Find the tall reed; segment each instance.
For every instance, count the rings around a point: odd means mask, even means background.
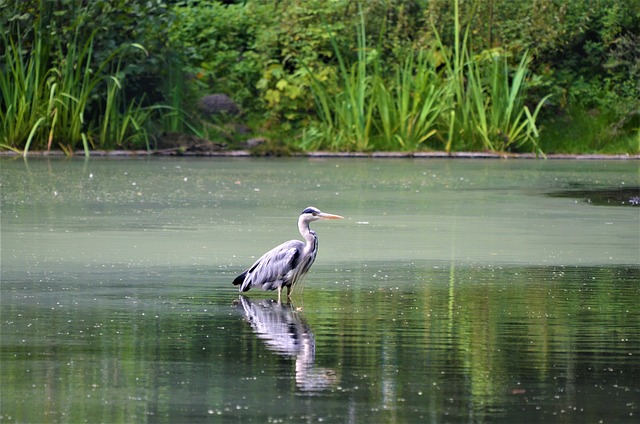
[[[469,25],[462,32],[459,16],[459,0],[454,1],[454,40],[451,56],[443,54],[447,78],[448,90],[451,94],[452,110],[449,121],[449,131],[446,149],[451,150],[455,142],[458,147],[475,149],[482,148],[494,151],[504,151],[514,148],[520,149],[527,146],[538,153],[542,153],[537,142],[539,134],[536,124],[536,118],[549,96],[544,97],[535,107],[533,113],[524,103],[527,86],[529,56],[524,54],[514,72],[510,72],[507,56],[498,50],[488,52],[489,60],[484,60],[483,55],[475,55],[469,46]],[[443,52],[448,52],[437,29],[432,25],[438,48]]]
[[[162,119],[163,130],[167,132],[175,132],[184,131],[186,124],[186,114],[183,108],[183,104],[187,89],[186,84],[187,76],[182,65],[178,59],[174,58],[170,58],[166,64],[166,76],[163,91],[169,108],[167,112],[163,114]]]
[[[28,146],[43,133],[48,119],[46,106],[51,100],[47,90],[48,67],[45,59],[49,54],[49,46],[38,37],[34,42],[31,54],[28,55],[20,49],[21,39],[15,40],[8,38],[3,33],[2,40],[5,46],[4,67],[0,73],[0,95],[2,100],[0,110],[0,147],[18,151],[25,145]]]
[[[472,132],[470,103],[466,101],[467,97],[465,91],[466,78],[465,73],[465,64],[468,54],[469,26],[462,32],[459,14],[459,1],[455,0],[454,5],[454,37],[452,49],[446,47],[439,32],[432,22],[431,28],[436,39],[436,45],[440,51],[445,71],[445,79],[447,86],[450,113],[448,119],[449,128],[445,150],[449,153],[453,148],[455,143],[460,145],[465,131]]]
[[[58,54],[56,66],[52,70],[54,77],[49,80],[54,103],[52,112],[51,131],[56,137],[57,143],[67,151],[72,151],[78,143],[82,144],[86,156],[89,152],[91,147],[96,147],[91,136],[94,123],[85,121],[85,113],[96,88],[104,79],[103,69],[109,64],[107,60],[100,64],[97,69],[93,69],[92,65],[94,33],[81,45],[77,31],[73,42],[68,45],[66,51],[60,44],[57,50]],[[46,147],[51,148],[51,139]]]
[[[146,124],[157,110],[160,110],[163,106],[157,105],[144,107],[142,99],[138,100],[133,100],[126,104],[122,94],[122,86],[118,77],[111,75],[107,82],[105,107],[98,119],[99,139],[103,147],[111,147],[126,148],[134,146],[141,146],[151,151],[150,136]]]
[[[140,101],[133,101],[126,106],[120,88],[120,81],[109,72],[119,73],[121,60],[131,47],[144,51],[142,46],[134,44],[116,49],[100,63],[94,63],[93,46],[96,31],[82,44],[77,31],[73,42],[65,46],[50,44],[42,31],[36,29],[33,34],[34,42],[30,52],[23,48],[21,39],[14,40],[6,37],[2,39],[6,47],[4,56],[5,71],[0,73],[0,86],[3,106],[0,110],[0,147],[21,151],[25,155],[33,148],[50,150],[54,143],[70,155],[77,145],[81,145],[87,157],[91,148],[108,146],[113,143],[120,145],[126,140],[142,139],[148,141],[145,125],[151,114],[141,106]]]
[[[382,78],[378,78],[376,90],[376,112],[375,121],[380,133],[381,142],[379,147],[386,149],[416,150],[424,146],[427,141],[437,133],[437,128],[442,115],[448,107],[446,99],[447,93],[446,88],[438,78],[434,68],[425,52],[420,52],[417,57],[409,56],[405,61],[404,65],[396,67],[395,78],[386,83]]]
[[[524,99],[526,92],[526,79],[528,72],[528,55],[524,54],[514,73],[510,76],[508,61],[505,56],[498,53],[491,56],[486,73],[491,74],[488,83],[484,83],[480,64],[470,60],[468,67],[468,82],[469,98],[473,99],[472,106],[474,125],[484,147],[494,151],[506,151],[512,148],[521,148],[527,144],[538,153],[542,153],[537,142],[539,135],[535,121],[540,109],[549,96],[542,99],[535,108],[533,114],[524,103]]]
[[[401,66],[397,64],[393,78],[384,78],[382,70],[382,59],[377,55],[369,55],[368,51],[376,51],[367,46],[364,17],[361,12],[357,33],[357,54],[355,62],[349,67],[331,32],[329,36],[338,62],[339,75],[338,92],[332,90],[331,82],[322,83],[306,68],[312,80],[311,85],[320,121],[320,127],[312,127],[305,132],[303,148],[328,148],[332,150],[345,150],[366,151],[374,149],[381,150],[415,150],[424,146],[425,142],[436,134],[440,115],[447,106],[443,99],[446,93],[425,53],[408,57]]]
[[[374,77],[369,74],[364,18],[361,11],[360,22],[357,32],[357,60],[353,66],[348,67],[332,33],[328,33],[338,61],[341,84],[339,93],[335,93],[328,87],[317,79],[307,67],[308,72],[311,77],[311,85],[319,117],[323,128],[307,135],[307,139],[311,134],[316,139],[315,146],[321,148],[326,147],[332,150],[347,150],[366,151],[370,149],[370,137],[373,124],[372,119],[375,106],[373,91]],[[307,147],[313,147],[307,141]]]

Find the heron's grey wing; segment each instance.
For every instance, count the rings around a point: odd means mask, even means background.
[[[251,286],[262,286],[269,283],[275,283],[282,280],[291,271],[296,267],[302,254],[305,244],[298,240],[291,240],[280,245],[267,252],[260,258],[244,273],[245,275],[240,291],[245,291],[249,290]]]

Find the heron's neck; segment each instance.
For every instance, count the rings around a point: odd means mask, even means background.
[[[301,218],[298,222],[298,227],[301,234],[306,241],[306,248],[307,250],[311,249],[315,246],[317,238],[315,232],[310,229],[309,223]]]

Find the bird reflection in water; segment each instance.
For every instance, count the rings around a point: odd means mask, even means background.
[[[283,304],[271,299],[265,299],[254,303],[244,296],[240,296],[237,305],[242,307],[245,317],[252,327],[257,336],[263,341],[268,349],[282,356],[295,359],[295,368],[296,384],[299,389],[306,392],[311,392],[329,389],[338,384],[339,380],[334,369],[315,367],[315,337],[301,315],[290,303]]]

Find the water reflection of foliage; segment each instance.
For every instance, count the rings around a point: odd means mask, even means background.
[[[395,280],[394,275],[346,290],[313,288],[309,281],[304,293],[305,320],[293,323],[312,330],[317,347],[315,361],[340,375],[339,386],[331,386],[327,394],[349,400],[323,403],[326,414],[345,417],[347,408],[356,419],[375,413],[377,422],[413,422],[418,416],[464,417],[474,421],[493,419],[516,405],[533,421],[576,405],[584,406],[584,422],[602,420],[603,408],[591,407],[595,385],[616,387],[615,402],[632,402],[638,379],[638,292],[639,268],[486,267],[426,268],[412,267]],[[22,398],[3,403],[11,406],[15,421],[38,422],[46,416],[77,423],[91,417],[98,421],[143,421],[151,416],[169,422],[182,421],[185,405],[208,405],[214,413],[245,414],[246,420],[265,418],[257,412],[236,409],[276,389],[284,396],[269,412],[275,415],[288,402],[299,402],[288,395],[299,383],[293,379],[273,381],[261,378],[273,375],[294,375],[290,361],[281,355],[265,354],[265,345],[229,308],[227,300],[213,302],[203,297],[180,297],[185,287],[166,288],[158,297],[156,276],[153,284],[147,280],[108,289],[93,286],[91,298],[86,297],[87,285],[46,280],[33,286],[33,306],[19,302],[22,288],[15,288],[2,302],[2,384]],[[620,410],[613,407],[610,418],[620,417]],[[43,376],[35,386],[33,375]]]
[[[422,287],[408,286],[404,282],[373,283],[370,290],[323,293],[307,291],[305,297],[307,312],[316,304],[333,305],[330,313],[308,314],[310,324],[314,326],[318,342],[334,348],[341,357],[335,360],[345,368],[379,369],[376,374],[366,378],[376,384],[366,385],[353,381],[343,372],[343,385],[356,384],[359,388],[358,398],[368,399],[390,413],[390,418],[402,419],[401,409],[403,404],[439,403],[438,409],[458,412],[468,410],[469,416],[481,420],[513,402],[514,396],[534,394],[529,406],[534,409],[541,382],[558,379],[559,391],[568,395],[561,407],[578,403],[579,391],[576,387],[587,376],[603,373],[602,361],[608,361],[620,369],[633,370],[637,361],[631,354],[635,347],[627,342],[637,334],[637,323],[640,318],[637,285],[640,274],[637,268],[481,268],[461,270],[457,279],[450,280],[444,271],[435,275],[430,271],[407,278],[412,281],[427,280]],[[466,390],[470,397],[448,397]],[[634,375],[620,377],[628,383],[633,381]],[[325,330],[336,327],[335,337]],[[389,398],[395,399],[391,408],[388,402]],[[385,392],[392,387],[395,393]]]

